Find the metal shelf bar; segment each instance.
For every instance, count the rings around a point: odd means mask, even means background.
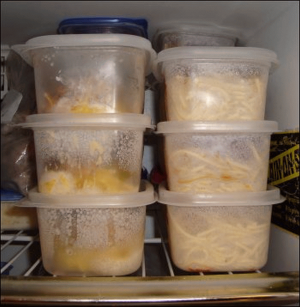
[[[29,276],[33,271],[41,262],[42,258],[40,257],[41,258],[37,259],[35,263],[25,272],[24,276]]]
[[[1,274],[15,261],[31,246],[34,242],[34,240],[30,242],[23,248],[12,258],[1,268]],[[39,235],[35,236],[38,237],[38,236]]]
[[[160,226],[158,222],[157,224],[159,233],[161,238],[161,242],[165,255],[168,267],[170,274],[170,276],[174,277],[175,276],[171,262],[169,255],[167,251],[166,245],[164,241],[163,234],[162,236],[162,231]],[[155,212],[156,216],[156,221],[159,221],[159,218],[157,212]]]
[[[18,237],[22,232],[23,234],[23,230],[20,230],[19,232],[8,239],[8,240],[5,244],[1,246],[1,251],[5,249],[8,245],[16,239],[16,237]],[[5,240],[3,236],[2,235],[1,233],[1,240]],[[2,274],[2,271],[1,272]]]

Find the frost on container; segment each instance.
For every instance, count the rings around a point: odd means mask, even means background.
[[[181,192],[214,193],[241,191],[261,191],[266,189],[268,172],[268,162],[270,143],[270,139],[268,135],[241,135],[237,134],[225,135],[221,134],[219,135],[173,135],[166,138],[165,156],[168,181],[170,190]]]
[[[246,191],[252,192],[265,190],[267,186],[268,168],[268,162],[270,150],[270,138],[271,132],[266,130],[276,129],[277,125],[275,122],[261,121],[248,122],[248,124],[241,122],[197,122],[189,121],[169,122],[158,123],[158,133],[164,134],[164,151],[168,188],[172,191],[180,192],[205,193],[216,193]]]
[[[55,275],[78,276],[103,276],[124,275],[129,274],[137,270],[141,265],[143,253],[144,227],[146,210],[146,206],[130,208],[79,208],[59,209],[39,208],[38,213],[41,248],[44,267],[50,273]]]
[[[52,195],[40,193],[35,189],[30,191],[27,198],[22,200],[20,207],[32,207],[37,210],[41,249],[43,264],[47,272],[54,275],[63,276],[114,276],[127,275],[133,273],[139,269],[142,263],[146,214],[146,206],[155,202],[154,191],[153,187],[148,181],[142,180],[137,193],[100,195]]]
[[[165,184],[160,184],[158,201],[167,206],[167,223],[168,235],[172,260],[177,267],[185,271],[197,272],[253,271],[261,268],[266,264],[268,255],[272,205],[284,201],[284,197],[280,196],[280,189],[268,186],[265,191],[255,192],[239,192],[218,194],[208,193],[188,194],[167,190]]]
[[[47,194],[59,194],[64,195],[81,194],[126,193],[138,192],[141,176],[143,145],[143,133],[151,121],[151,117],[141,114],[111,114],[93,115],[83,114],[77,115],[67,114],[38,114],[28,117],[23,127],[31,127],[34,131],[34,138],[37,166],[38,186],[39,192]]]
[[[100,130],[86,129],[81,130],[69,129],[49,129],[35,132],[34,138],[35,140],[39,191],[42,193],[57,194],[65,194],[82,193],[87,194],[110,193],[137,192],[140,182],[140,178],[143,135],[135,131]]]

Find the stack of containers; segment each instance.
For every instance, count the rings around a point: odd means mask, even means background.
[[[277,123],[264,120],[268,79],[269,75],[277,65],[276,53],[266,49],[220,45],[216,46],[169,46],[163,38],[156,45],[167,47],[160,51],[154,65],[154,74],[159,81],[164,84],[164,97],[166,120],[158,123],[157,133],[164,136],[164,152],[167,183],[159,187],[159,201],[167,205],[168,231],[171,256],[175,265],[182,270],[200,272],[250,271],[262,268],[267,261],[272,205],[283,201],[278,190],[267,188],[268,166],[271,134],[278,129]]]
[[[82,276],[106,276],[131,274],[139,268],[142,262],[146,207],[155,201],[153,187],[141,180],[143,145],[143,135],[147,128],[153,129],[150,117],[143,114],[145,76],[151,72],[151,64],[156,55],[149,40],[143,37],[126,34],[67,34],[43,36],[31,39],[24,45],[16,45],[11,48],[19,53],[34,68],[38,114],[28,116],[21,127],[33,129],[36,155],[38,183],[37,189],[28,193],[28,198],[20,205],[37,207],[43,265],[48,272],[55,275]]]

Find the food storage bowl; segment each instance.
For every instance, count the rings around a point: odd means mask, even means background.
[[[23,208],[15,206],[18,201],[1,201],[1,230],[23,230],[36,229],[38,228],[36,208]]]
[[[157,128],[157,133],[163,135],[164,139],[164,152],[167,181],[169,190],[179,192],[206,193],[215,193],[250,191],[254,192],[266,190],[267,185],[270,146],[270,135],[278,129],[277,123],[272,121],[224,121],[216,122],[212,121],[208,122],[194,121],[168,121],[158,123]]]
[[[218,26],[214,25],[210,25],[182,24],[183,23],[177,24],[173,23],[171,24],[165,25],[159,28],[154,35],[152,41],[154,49],[158,52],[167,49],[175,47],[186,46],[235,46],[237,42],[239,34],[236,30],[228,28]]]
[[[42,258],[44,269],[51,274],[61,276],[112,276],[127,275],[135,272],[141,265],[143,253],[146,209],[146,205],[153,203],[155,198],[152,185],[148,182],[142,180],[140,192],[131,194],[112,194],[103,196],[93,195],[60,196],[43,194],[33,190],[28,193],[28,199],[23,201],[20,206],[36,207],[37,211]]]
[[[11,48],[20,54],[28,63],[34,67],[37,107],[37,113],[142,113],[144,104],[145,78],[151,71],[151,64],[156,55],[149,40],[142,37],[126,34],[68,34],[64,35],[52,35],[33,38],[22,45],[15,45]]]
[[[138,192],[141,178],[143,147],[143,139],[144,131],[148,128],[154,128],[150,124],[151,120],[149,116],[141,114],[35,114],[27,117],[25,123],[20,124],[23,128],[33,128],[37,169],[38,185],[38,191],[47,194],[94,194],[117,193],[133,193]]]
[[[140,36],[146,38],[148,37],[147,31],[148,27],[148,23],[146,19],[140,18],[111,17],[79,17],[75,18],[68,18],[61,21],[57,30],[58,34],[70,34],[99,33],[122,34],[128,34]]]
[[[162,183],[159,188],[158,201],[167,206],[167,225],[170,251],[172,260],[177,267],[185,271],[198,272],[252,271],[260,269],[266,264],[268,255],[272,205],[283,202],[285,197],[280,196],[280,190],[275,187],[269,186],[268,190],[259,192],[242,192],[219,194],[188,194],[168,191]]]
[[[278,63],[276,54],[272,51],[260,48],[244,47],[177,47],[161,51],[154,63],[153,71],[158,80],[165,83],[165,104],[167,120],[263,120],[265,115],[267,87],[270,73],[273,72]]]
[[[36,208],[21,208],[16,206],[17,202],[24,198],[23,194],[16,192],[12,190],[1,189],[1,230],[29,230],[38,228]]]

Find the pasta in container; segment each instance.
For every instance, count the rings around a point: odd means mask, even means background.
[[[158,80],[165,83],[165,104],[167,120],[263,120],[265,113],[267,88],[270,73],[274,71],[278,63],[276,54],[272,51],[260,48],[236,47],[177,47],[160,52],[154,66],[154,72]]]
[[[280,196],[280,189],[270,186],[266,191],[256,192],[243,192],[220,194],[190,194],[174,192],[167,190],[165,184],[160,184],[158,202],[167,205],[167,221],[168,235],[172,261],[179,268],[185,271],[196,272],[254,271],[263,267],[267,263],[271,220],[272,204],[284,202],[284,197]]]
[[[170,121],[168,122],[160,122],[157,126],[157,133],[164,135],[164,152],[168,187],[171,191],[193,193],[218,193],[243,191],[253,192],[265,190],[267,186],[268,166],[268,162],[270,150],[270,139],[271,133],[277,130],[277,123],[272,121],[224,122]]]

